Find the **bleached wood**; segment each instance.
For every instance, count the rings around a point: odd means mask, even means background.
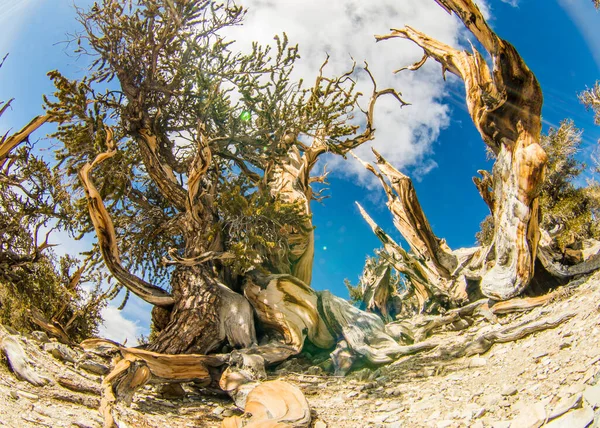
[[[487,189],[482,194],[489,206],[493,199],[494,234],[493,241],[485,258],[492,261],[489,268],[485,263],[481,265],[481,290],[488,296],[502,301],[520,294],[528,285],[532,277],[539,236],[537,197],[539,193],[547,157],[540,144],[542,92],[536,78],[512,45],[496,35],[488,25],[476,5],[470,0],[438,0],[439,4],[449,12],[456,14],[492,58],[494,67],[491,71],[483,56],[475,49],[471,52],[457,50],[410,27],[392,30],[388,35],[376,36],[378,41],[393,38],[403,38],[411,40],[423,49],[426,55],[441,64],[444,72],[448,71],[460,77],[465,83],[467,105],[471,116],[484,141],[497,156],[493,171],[493,198]]]

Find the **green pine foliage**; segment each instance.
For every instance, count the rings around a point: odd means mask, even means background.
[[[193,257],[202,251],[216,250],[234,254],[235,258],[216,263],[212,267],[220,274],[224,267],[238,273],[261,264],[267,268],[285,253],[287,235],[305,222],[297,208],[271,197],[265,184],[274,168],[286,158],[289,150],[295,146],[302,152],[305,141],[311,141],[319,130],[327,130],[327,151],[336,152],[338,145],[355,135],[360,127],[350,123],[358,95],[351,72],[340,77],[326,77],[321,69],[312,87],[290,77],[299,54],[297,46],[291,44],[285,34],[274,37],[274,43],[265,47],[254,42],[248,52],[238,52],[222,34],[223,29],[241,24],[246,10],[228,1],[220,4],[207,0],[105,0],[88,10],[78,9],[84,35],[74,40],[75,53],[92,59],[90,68],[84,79],[72,80],[55,70],[49,74],[56,87],[55,95],[46,98],[46,109],[60,125],[54,137],[62,143],[57,155],[74,194],[83,196],[76,176],[81,167],[107,148],[105,126],[113,128],[117,154],[94,168],[93,179],[113,220],[123,261],[131,271],[138,273],[154,284],[168,288],[172,268],[162,262],[172,254],[182,257]],[[150,131],[157,139],[157,154],[161,167],[172,172],[185,197],[189,169],[205,145],[211,152],[210,165],[200,182],[200,190],[191,210],[176,203],[179,195],[166,193],[164,186],[150,172],[142,148],[141,129]],[[74,201],[76,212],[74,220],[84,233],[94,232],[82,197]],[[192,228],[185,212],[195,212]],[[92,263],[101,263],[99,252],[95,250]]]
[[[597,220],[600,213],[600,201],[597,197],[597,184],[592,183],[583,187],[575,185],[575,181],[586,168],[585,164],[575,158],[581,146],[581,133],[570,119],[562,122],[558,129],[551,128],[546,136],[542,138],[541,143],[548,156],[546,175],[540,198],[541,220],[541,226],[547,230],[559,230],[554,237],[558,247],[562,250],[578,241],[588,238],[600,238],[600,226]]]

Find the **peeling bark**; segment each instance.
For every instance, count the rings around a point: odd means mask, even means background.
[[[484,141],[497,156],[493,172],[493,195],[482,194],[489,206],[493,198],[493,213],[495,225],[493,242],[489,249],[493,267],[481,272],[481,290],[488,296],[496,299],[505,300],[517,295],[525,289],[532,278],[539,234],[537,211],[537,200],[547,157],[540,144],[542,92],[536,78],[511,44],[500,38],[490,29],[476,5],[470,0],[438,0],[439,4],[449,12],[454,12],[483,46],[492,59],[494,67],[490,70],[483,56],[474,49],[472,53],[455,49],[409,27],[376,37],[378,41],[393,38],[407,38],[423,48],[425,55],[432,58],[442,65],[443,71],[449,71],[462,79],[465,84],[467,105],[471,116]],[[418,65],[422,65],[425,61],[421,60]]]

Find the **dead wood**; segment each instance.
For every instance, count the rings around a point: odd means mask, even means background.
[[[410,279],[408,282],[412,287],[418,301],[419,307],[422,313],[425,309],[427,304],[432,300],[447,300],[448,294],[439,288],[440,278],[425,265],[416,258],[411,255],[398,244],[375,223],[358,202],[357,203],[360,213],[370,226],[375,235],[377,236],[384,246],[384,252],[382,256],[387,257],[389,262],[398,272],[403,274]]]
[[[57,338],[61,342],[65,344],[73,345],[74,344],[68,334],[62,326],[58,323],[52,323],[47,319],[44,316],[41,312],[35,308],[34,308],[29,311],[31,321],[48,333],[52,336]]]
[[[38,116],[33,119],[18,132],[8,137],[0,137],[0,165],[2,165],[9,154],[13,149],[23,142],[36,130],[51,119],[51,115],[41,115],[43,116]]]
[[[49,379],[40,376],[33,368],[31,364],[31,360],[23,348],[17,335],[9,335],[4,328],[0,325],[0,348],[6,357],[11,368],[16,375],[21,379],[26,381],[35,386],[43,386],[49,383]]]
[[[101,389],[94,385],[84,383],[72,377],[64,376],[64,375],[56,378],[57,383],[63,387],[72,391],[77,392],[89,394],[100,395],[101,393]]]
[[[540,144],[542,92],[534,75],[511,44],[497,36],[487,24],[477,6],[470,0],[439,0],[439,4],[451,13],[455,13],[492,58],[494,67],[491,71],[483,55],[473,48],[472,52],[457,50],[410,27],[392,30],[389,34],[375,37],[379,41],[394,38],[404,38],[412,41],[423,49],[424,55],[440,63],[444,72],[449,71],[462,79],[465,84],[467,106],[474,123],[486,144],[497,156],[491,180],[487,176],[477,184],[486,203],[493,208],[494,234],[491,246],[484,253],[485,262],[478,266],[481,291],[489,297],[499,300],[506,300],[520,294],[528,285],[533,275],[539,235],[537,198],[539,194],[547,157]],[[425,63],[423,58],[418,65]]]
[[[307,401],[303,393],[296,387],[286,382],[276,380],[263,383],[255,387],[249,394],[244,409],[246,415],[252,415],[246,421],[236,416],[223,420],[222,428],[252,427],[256,428],[279,427],[308,427],[311,420],[311,412]]]
[[[85,395],[73,394],[69,394],[53,391],[49,391],[44,394],[47,396],[60,401],[71,403],[84,406],[91,409],[99,409],[101,402],[100,398],[92,397]]]
[[[499,329],[484,333],[474,338],[470,337],[464,339],[461,343],[447,347],[439,347],[435,354],[439,357],[447,356],[453,358],[466,357],[487,352],[495,343],[505,343],[521,339],[536,332],[555,328],[576,315],[575,313],[566,313],[531,321],[529,320],[517,325]]]

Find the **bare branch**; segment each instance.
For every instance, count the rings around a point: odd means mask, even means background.
[[[51,115],[45,115],[41,116],[38,116],[33,119],[17,133],[5,138],[0,141],[0,166],[12,150],[24,141],[36,130],[45,123],[51,119]]]
[[[101,253],[108,268],[118,281],[136,295],[149,303],[159,306],[171,306],[174,302],[174,298],[162,289],[153,285],[134,275],[124,268],[121,264],[116,235],[112,221],[99,193],[90,178],[90,172],[93,167],[116,154],[116,147],[111,129],[106,126],[106,144],[109,150],[98,155],[91,164],[87,162],[81,169],[79,175],[87,197],[90,216],[95,228]]]

